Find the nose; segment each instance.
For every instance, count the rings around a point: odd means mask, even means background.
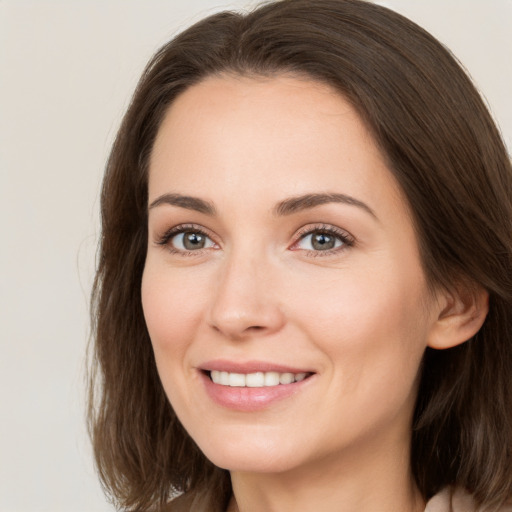
[[[237,255],[233,255],[225,261],[218,273],[208,318],[210,326],[215,330],[231,340],[241,340],[249,337],[270,335],[279,331],[285,323],[285,319],[280,302],[279,291],[275,275],[270,269],[271,265],[261,257]]]

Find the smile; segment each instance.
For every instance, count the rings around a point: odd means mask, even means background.
[[[197,369],[207,395],[213,402],[222,407],[233,411],[248,412],[255,412],[269,408],[275,403],[292,397],[309,387],[316,379],[316,373],[302,368],[294,368],[273,363],[255,361],[242,363],[223,360],[217,360],[206,363]]]
[[[214,370],[210,372],[210,377],[213,383],[224,386],[235,387],[247,387],[252,388],[271,387],[290,384],[304,380],[309,375],[305,372],[297,373],[293,373],[287,372],[281,373],[273,371],[249,373],[236,373],[225,371]]]

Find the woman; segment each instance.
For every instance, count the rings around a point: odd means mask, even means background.
[[[102,198],[102,242],[93,299],[98,392],[91,395],[91,429],[100,476],[115,501],[125,510],[258,511],[268,510],[423,511],[505,510],[511,496],[512,402],[510,379],[512,368],[512,171],[505,147],[479,95],[451,55],[431,35],[392,11],[358,0],[297,0],[269,3],[249,14],[221,13],[197,23],[160,50],[143,75],[112,150],[105,177]]]

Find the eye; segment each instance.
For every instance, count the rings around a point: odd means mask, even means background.
[[[202,230],[193,226],[177,226],[164,233],[163,235],[157,242],[158,245],[164,246],[173,253],[188,253],[202,250],[217,247],[214,241]]]
[[[179,250],[186,251],[192,251],[212,247],[216,244],[207,236],[203,233],[196,231],[186,231],[177,234],[172,237],[169,242],[175,248]]]
[[[331,234],[323,232],[315,232],[307,235],[302,238],[297,245],[300,249],[310,250],[321,251],[330,250],[339,247],[343,245],[343,241]]]
[[[293,249],[298,249],[313,252],[325,252],[327,253],[353,245],[353,240],[351,236],[344,232],[334,227],[321,227],[306,230],[302,232],[298,241],[294,244]]]

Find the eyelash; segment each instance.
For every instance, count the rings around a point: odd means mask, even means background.
[[[157,245],[164,247],[171,253],[186,256],[197,256],[207,249],[200,249],[193,251],[186,251],[174,248],[169,242],[171,241],[173,237],[181,233],[190,232],[196,233],[211,239],[213,238],[201,226],[194,224],[181,224],[169,229],[160,236],[156,242]]]
[[[319,250],[304,250],[309,256],[318,257],[329,256],[344,250],[354,245],[355,239],[345,231],[330,225],[320,224],[305,227],[298,231],[296,238],[291,247],[291,250],[300,250],[294,249],[304,238],[315,233],[325,234],[337,238],[342,242],[342,246],[321,251]],[[177,249],[169,243],[173,237],[179,234],[187,232],[192,232],[206,237],[212,240],[212,238],[206,230],[200,226],[195,224],[180,224],[168,230],[161,235],[155,243],[159,246],[165,247],[169,252],[183,256],[196,256],[202,254],[207,248],[192,250],[185,250]]]
[[[328,235],[338,239],[342,242],[341,246],[330,249],[319,251],[321,250],[305,250],[309,256],[316,257],[321,257],[330,256],[345,250],[354,245],[355,241],[353,237],[347,232],[331,225],[321,224],[309,226],[303,228],[298,232],[296,241],[293,243],[292,248],[296,246],[305,238],[310,235],[315,233]]]

